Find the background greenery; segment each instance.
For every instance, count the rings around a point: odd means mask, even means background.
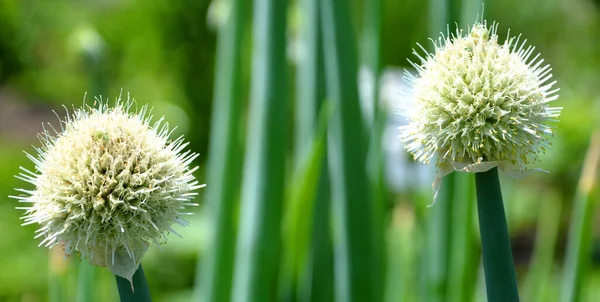
[[[140,0],[40,1],[0,0],[0,301],[45,301],[55,294],[75,301],[79,261],[75,256],[63,261],[60,253],[38,248],[33,236],[35,226],[21,227],[16,202],[6,197],[25,184],[14,178],[19,166],[32,167],[21,151],[32,152],[42,122],[58,123],[52,109],[64,116],[62,105],[69,107],[92,102],[96,94],[113,99],[122,92],[153,106],[156,115],[164,115],[177,129],[174,135],[185,134],[193,150],[200,153],[198,178],[204,182],[211,121],[217,29],[223,1],[178,1]],[[486,1],[487,20],[499,22],[501,40],[509,28],[513,34],[522,33],[552,67],[561,92],[556,105],[565,107],[551,148],[535,166],[550,171],[550,175],[534,174],[521,180],[502,179],[513,250],[523,300],[553,301],[559,296],[566,242],[577,184],[592,131],[600,126],[600,38],[600,2],[588,0]],[[390,184],[384,197],[386,206],[384,221],[388,256],[386,298],[393,300],[419,301],[439,272],[436,266],[427,266],[432,274],[418,274],[424,263],[439,257],[452,258],[449,279],[466,278],[447,288],[463,288],[481,302],[485,296],[479,261],[461,263],[458,255],[468,253],[477,261],[479,253],[476,225],[468,227],[469,218],[455,219],[448,223],[466,226],[464,235],[467,248],[453,252],[451,248],[432,251],[425,242],[442,234],[430,234],[434,228],[425,228],[430,209],[425,207],[431,199],[430,178],[412,186]],[[172,236],[162,252],[153,246],[144,259],[144,269],[155,301],[188,301],[192,297],[198,258],[206,248],[210,219],[201,194],[198,201],[201,205],[190,219],[191,227],[177,229],[184,239]],[[386,0],[382,2],[380,63],[382,67],[406,67],[416,42],[427,45],[431,26],[428,2],[416,0]],[[287,21],[288,79],[288,98],[294,99],[294,54],[301,19],[296,1],[290,1]],[[600,297],[600,242],[598,242],[590,277],[585,279],[581,301],[598,301]],[[95,301],[117,300],[113,277],[106,269],[94,269]],[[247,26],[241,64],[244,109],[250,84],[251,27]],[[363,1],[352,0],[351,14],[356,36],[360,36],[365,19]],[[299,143],[287,138],[287,174],[292,176]],[[461,269],[474,271],[475,280],[469,285],[468,273],[458,274]],[[293,118],[281,127],[293,134]],[[594,237],[598,238],[600,226],[592,220]],[[287,106],[286,113],[291,118],[295,107]],[[470,182],[468,177],[457,177],[456,182]],[[448,295],[465,296],[451,291]],[[463,237],[453,235],[455,241]]]

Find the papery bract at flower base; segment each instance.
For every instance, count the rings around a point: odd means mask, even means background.
[[[426,163],[437,157],[438,174],[434,186],[436,193],[443,176],[453,171],[484,172],[496,166],[514,175],[528,173],[527,164],[537,160],[540,153],[545,151],[549,144],[548,139],[554,132],[548,122],[556,122],[562,108],[548,106],[549,102],[556,100],[558,89],[552,89],[556,82],[551,80],[551,69],[538,55],[531,58],[534,47],[525,47],[525,41],[519,42],[519,37],[508,38],[503,44],[499,44],[496,23],[488,28],[487,23],[476,23],[465,35],[461,29],[454,35],[443,36],[434,42],[436,52],[430,53],[419,45],[424,54],[413,51],[420,61],[419,65],[411,62],[419,73],[415,76],[408,73],[406,78],[413,88],[413,106],[405,113],[409,120],[409,125],[400,128],[402,140],[406,143],[406,147],[416,160]]]
[[[166,233],[175,232],[170,226],[174,222],[184,226],[189,224],[180,217],[191,213],[181,212],[187,206],[196,205],[190,201],[196,195],[194,191],[201,187],[192,174],[197,169],[189,166],[198,155],[190,151],[182,152],[187,146],[182,136],[172,141],[168,139],[172,132],[162,118],[151,125],[151,118],[146,105],[137,113],[129,113],[134,101],[122,103],[119,98],[113,108],[101,102],[98,109],[87,107],[75,110],[61,122],[60,131],[44,131],[40,136],[43,146],[36,149],[38,156],[26,155],[35,165],[34,172],[21,167],[22,172],[16,177],[35,185],[34,190],[16,189],[24,194],[12,197],[31,206],[17,208],[26,210],[23,225],[40,224],[36,237],[43,237],[41,245],[49,247],[59,244],[63,246],[66,256],[77,250],[94,265],[108,267],[113,273],[130,281],[150,243],[163,244],[166,240]]]

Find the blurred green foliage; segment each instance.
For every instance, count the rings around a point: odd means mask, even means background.
[[[91,103],[96,93],[111,98],[130,93],[140,104],[151,103],[156,115],[165,115],[168,121],[179,126],[174,135],[186,134],[194,151],[201,153],[198,164],[203,166],[206,159],[210,122],[215,54],[215,31],[206,23],[210,1],[110,0],[73,1],[0,0],[0,237],[0,301],[47,301],[49,268],[57,266],[73,277],[79,260],[74,256],[64,261],[55,259],[33,239],[35,226],[21,227],[15,201],[6,197],[25,184],[13,178],[20,165],[31,168],[22,151],[33,152],[31,145],[38,145],[35,134],[40,131],[42,122],[58,123],[51,110],[63,115],[60,105],[78,106],[83,103],[84,93],[88,92],[85,102]],[[533,175],[518,182],[503,178],[509,223],[519,278],[526,274],[533,247],[535,230],[538,218],[545,198],[562,203],[562,211],[554,211],[560,225],[553,265],[549,270],[548,285],[536,285],[547,290],[546,297],[556,297],[573,197],[591,132],[600,127],[600,94],[597,89],[600,78],[600,6],[597,1],[583,0],[487,1],[486,12],[489,20],[500,22],[501,41],[510,27],[511,36],[521,32],[553,68],[561,96],[555,105],[565,107],[552,147],[536,166],[552,172],[548,175]],[[188,301],[192,294],[198,250],[204,241],[206,225],[200,208],[198,214],[190,218],[192,226],[180,231],[184,239],[172,236],[162,252],[153,246],[144,260],[144,266],[155,301]],[[427,1],[411,0],[407,1],[387,0],[383,4],[381,66],[406,66],[416,42],[428,45]],[[398,205],[388,215],[388,253],[399,255],[388,262],[388,298],[393,299],[404,295],[401,291],[419,283],[401,270],[416,270],[413,257],[417,248],[409,245],[422,239],[411,230],[416,228],[414,209],[404,201],[410,194],[404,193],[395,198]],[[97,269],[97,301],[115,300],[117,296],[113,278],[105,269]],[[352,1],[355,31],[360,34],[363,1]],[[68,297],[75,297],[76,279],[67,277],[61,285]],[[293,45],[294,18],[290,17],[288,44]],[[583,301],[593,301],[598,290],[587,289]],[[419,190],[416,195],[427,201],[432,194],[427,190]],[[592,272],[591,284],[600,285],[598,269]],[[476,298],[484,298],[480,284]],[[415,301],[415,296],[408,296],[406,301]]]

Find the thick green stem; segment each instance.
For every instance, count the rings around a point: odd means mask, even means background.
[[[475,174],[480,232],[481,238],[486,287],[488,302],[508,302],[519,301],[517,282],[514,266],[508,230],[502,198],[497,167],[488,171]]]
[[[141,263],[132,279],[133,283],[131,283],[126,279],[115,275],[118,288],[120,299],[121,302],[141,302],[152,301],[151,298],[149,288],[145,278],[144,272]]]

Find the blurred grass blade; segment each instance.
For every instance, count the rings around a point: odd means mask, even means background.
[[[288,207],[284,224],[286,237],[285,246],[285,267],[286,283],[291,284],[295,284],[301,281],[302,274],[306,273],[306,269],[309,247],[313,209],[318,189],[320,172],[326,144],[327,124],[332,111],[330,103],[326,103],[320,115],[316,133],[310,147],[310,152],[304,156],[303,163],[298,169],[292,183],[290,190]]]
[[[297,169],[301,168],[301,159],[305,157],[307,142],[314,138],[318,111],[322,106],[325,95],[325,85],[320,13],[320,0],[300,0],[298,4],[303,17],[300,23],[299,32],[299,44],[303,45],[304,55],[300,57],[297,67],[297,87],[295,140]],[[308,217],[312,224],[309,231],[311,235],[309,250],[297,287],[298,289],[298,301],[333,301],[333,255],[330,231],[330,203],[329,180],[326,156],[320,160],[320,170],[317,176],[318,180],[312,214],[312,218]],[[325,145],[322,152],[327,155],[327,146]],[[286,240],[294,240],[290,238]]]
[[[325,156],[322,159],[316,198],[313,212],[312,223],[310,251],[306,264],[306,270],[300,284],[300,297],[299,301],[312,301],[327,302],[334,301],[334,270],[333,247],[331,235],[331,215],[330,188],[327,164],[327,145],[325,144],[323,152]]]
[[[416,223],[416,227],[411,237],[418,239],[413,243],[419,247],[415,249],[423,252],[413,253],[412,257],[416,260],[417,264],[412,266],[416,275],[416,300],[421,301],[428,301],[429,293],[429,275],[428,266],[430,261],[429,256],[430,256],[428,244],[429,244],[427,231],[432,209],[427,206],[431,204],[431,194],[424,194],[418,191],[412,193],[414,209]],[[411,272],[408,268],[407,271]]]
[[[68,270],[68,264],[71,263],[64,258],[64,252],[59,246],[55,246],[48,251],[49,255],[49,268],[48,266],[49,273],[48,282],[49,296],[48,301],[53,302],[59,302],[66,301],[68,296],[65,291],[63,284],[66,278]]]
[[[427,299],[424,301],[437,301],[442,302],[447,301],[447,286],[449,273],[450,249],[453,228],[452,219],[452,213],[454,198],[455,181],[457,172],[454,172],[444,177],[437,202],[432,207],[428,208],[431,212],[428,218],[427,233],[427,251],[423,254],[427,258],[426,262],[428,274]]]
[[[281,229],[282,201],[284,197],[284,172],[288,106],[286,90],[286,60],[285,55],[286,35],[287,0],[255,0],[254,4],[253,47],[253,61],[251,83],[251,93],[246,155],[239,228],[236,251],[234,282],[232,297],[232,301],[271,301],[277,298],[277,285]]]
[[[427,266],[423,267],[424,280],[426,280],[425,289],[419,292],[426,297],[421,296],[420,299],[424,301],[438,301],[442,302],[447,301],[447,291],[448,275],[450,256],[450,246],[452,241],[453,227],[451,219],[454,200],[455,178],[457,173],[452,173],[444,177],[440,191],[439,197],[435,205],[425,210],[429,212],[426,225],[426,251],[419,257],[424,257],[423,263]],[[430,38],[435,39],[440,36],[441,31],[445,33],[448,27],[452,33],[455,26],[455,22],[460,22],[460,1],[454,0],[430,0],[429,13],[429,30]]]
[[[452,205],[451,213],[449,222],[452,226],[452,233],[449,251],[450,255],[448,271],[448,280],[447,289],[448,301],[461,302],[473,301],[479,260],[477,244],[474,236],[476,231],[474,227],[475,221],[475,185],[473,177],[470,173],[455,173],[455,180],[454,201]]]
[[[391,216],[391,222],[387,231],[388,247],[388,256],[386,273],[387,275],[386,282],[385,297],[384,301],[391,302],[418,301],[415,296],[419,294],[415,287],[418,281],[412,273],[419,268],[419,264],[416,260],[416,251],[420,250],[418,245],[414,244],[419,240],[414,236],[418,236],[415,222],[414,209],[409,207],[407,203],[402,202],[396,206]]]
[[[297,63],[297,76],[295,122],[295,142],[296,164],[297,168],[301,165],[307,151],[306,144],[312,140],[315,133],[315,128],[320,107],[323,102],[324,96],[324,86],[322,40],[320,32],[321,28],[321,24],[319,16],[319,0],[299,0],[298,4],[303,18],[298,22],[299,40],[302,50]]]
[[[90,264],[86,261],[82,261],[78,263],[77,291],[76,301],[81,302],[89,302],[94,301],[94,297],[97,295],[94,293],[95,283],[95,274],[96,268]]]
[[[382,295],[375,290],[380,286],[374,284],[374,280],[382,280],[379,261],[384,259],[374,257],[375,253],[373,243],[374,228],[373,223],[371,199],[366,171],[366,150],[365,131],[358,97],[356,48],[348,1],[342,0],[321,0],[322,11],[323,39],[327,88],[327,95],[335,107],[330,123],[328,158],[331,178],[335,263],[335,297],[337,301],[373,301]]]
[[[148,285],[145,276],[141,263],[139,267],[135,272],[132,279],[133,285],[126,279],[115,275],[120,299],[121,302],[148,302],[152,301]]]
[[[540,201],[538,219],[534,249],[530,266],[523,287],[523,301],[540,302],[548,301],[551,297],[547,293],[546,286],[552,281],[551,277],[553,273],[554,259],[554,252],[560,229],[560,223],[562,202],[555,197],[547,196],[543,196]]]
[[[489,0],[463,0],[461,12],[462,16],[460,24],[461,28],[470,27],[478,20],[480,21],[484,19],[489,13],[490,7],[488,4]]]
[[[481,239],[486,289],[488,302],[514,302],[519,301],[518,289],[509,235],[501,192],[497,167],[493,169],[475,174],[478,212]]]
[[[384,177],[384,153],[382,139],[387,120],[386,113],[381,106],[379,93],[381,69],[380,55],[381,49],[381,32],[382,0],[364,1],[364,26],[362,38],[363,62],[367,71],[372,74],[372,84],[371,94],[366,98],[372,102],[373,110],[373,116],[366,119],[372,121],[368,155],[369,175],[373,199],[371,203],[373,218],[373,243],[374,257],[381,260],[373,263],[382,267],[374,268],[376,273],[372,282],[375,286],[373,300],[378,301],[382,300],[385,289],[386,245],[385,235],[386,231],[384,220],[386,205],[387,189]]]
[[[597,184],[599,166],[600,164],[600,130],[596,130],[592,136],[586,157],[584,161],[582,174],[580,178],[574,203],[567,247],[561,292],[561,301],[581,301],[581,296],[582,282],[586,279],[591,262],[592,236],[592,223],[594,208],[593,198]]]
[[[460,0],[429,0],[429,24],[428,22],[429,30],[429,37],[435,40],[443,33],[445,34],[447,29],[449,29],[450,33],[454,33],[456,29],[456,24],[460,24],[461,20],[461,12],[462,8]]]
[[[195,292],[196,299],[209,302],[226,301],[230,300],[233,269],[236,230],[235,225],[235,215],[240,183],[242,160],[242,147],[240,141],[240,132],[242,104],[242,64],[243,50],[242,44],[246,22],[247,1],[241,0],[230,0],[227,20],[220,29],[218,39],[215,77],[214,106],[211,129],[209,157],[207,169],[207,186],[205,196],[213,223],[213,228],[210,237],[211,242],[205,260],[199,262],[197,275],[203,278],[197,278]]]

